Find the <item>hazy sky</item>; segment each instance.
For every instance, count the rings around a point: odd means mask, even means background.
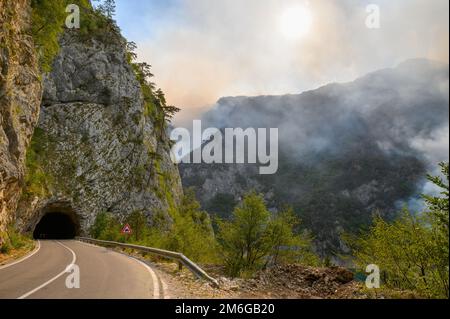
[[[117,0],[117,21],[127,39],[138,44],[139,59],[152,64],[156,84],[166,92],[169,103],[181,107],[183,111],[177,116],[175,124],[179,125],[198,117],[199,112],[212,105],[222,96],[298,93],[335,81],[348,81],[373,70],[393,66],[409,58],[426,57],[448,63],[449,47],[449,0],[211,0]],[[365,22],[368,15],[365,8],[369,4],[380,5],[380,29],[368,29]]]

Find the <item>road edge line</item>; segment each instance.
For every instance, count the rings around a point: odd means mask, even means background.
[[[76,260],[76,255],[74,251],[70,248],[58,241],[55,242],[59,244],[71,252],[73,257],[71,262],[68,266],[67,265],[63,271],[44,283],[32,290],[28,292],[17,298],[18,299],[24,299],[35,293],[46,286],[53,282],[60,277],[66,273],[67,273],[67,268],[72,265],[75,264]]]
[[[17,264],[22,262],[26,260],[36,254],[40,249],[41,245],[39,240],[37,240],[37,245],[33,250],[33,251],[24,256],[19,259],[7,264],[0,266],[0,270],[2,270]]]
[[[161,299],[160,288],[159,279],[154,270],[146,263],[134,257],[128,255],[124,255],[127,257],[134,260],[144,266],[150,273],[152,278],[153,283],[153,299]]]
[[[159,278],[156,274],[154,270],[147,264],[139,259],[122,252],[116,251],[112,249],[105,247],[92,244],[81,241],[77,241],[80,243],[84,245],[96,248],[102,248],[106,249],[110,251],[134,260],[143,265],[150,272],[152,279],[154,283],[153,288],[153,299],[161,299],[161,295],[160,291],[161,291],[159,283]]]

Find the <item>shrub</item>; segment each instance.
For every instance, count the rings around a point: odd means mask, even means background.
[[[428,177],[430,181],[443,189],[440,197],[424,196],[429,210],[416,216],[405,209],[400,218],[390,224],[377,216],[369,232],[358,238],[347,239],[354,251],[356,265],[363,271],[368,264],[376,264],[381,268],[383,284],[390,288],[415,291],[423,296],[431,298],[449,298],[449,258],[448,254],[449,248],[448,227],[448,164],[441,164],[442,171],[447,180],[445,184],[440,177]]]
[[[3,241],[0,246],[0,253],[4,254],[8,254],[11,250],[16,249],[20,249],[26,247],[27,245],[32,246],[32,241],[30,237],[26,235],[22,234],[18,231],[12,226],[8,226],[6,232],[3,236],[0,236],[0,238],[4,238]]]
[[[159,213],[154,216],[152,225],[148,225],[146,215],[141,211],[134,211],[124,220],[131,225],[133,232],[132,236],[127,237],[121,234],[122,225],[116,217],[110,213],[103,212],[98,214],[93,225],[90,229],[90,236],[98,239],[123,242],[126,241],[146,246],[155,247],[180,252],[184,254],[189,258],[197,262],[208,263],[218,261],[217,254],[216,243],[209,218],[207,213],[200,210],[200,205],[196,200],[192,192],[187,191],[180,205],[172,207],[169,210],[172,223],[170,223],[164,218],[159,218]]]
[[[90,235],[94,238],[111,241],[119,241],[124,242],[124,237],[121,233],[121,225],[117,218],[113,214],[106,212],[102,212],[97,215],[94,223],[90,229]]]
[[[209,216],[206,212],[201,210],[199,202],[196,199],[193,189],[187,189],[180,204],[174,208],[170,209],[170,215],[174,221],[168,231],[161,234],[164,238],[161,242],[164,248],[180,252],[184,254],[189,258],[195,261],[205,263],[215,262],[218,260],[217,253],[217,245],[212,228]]]

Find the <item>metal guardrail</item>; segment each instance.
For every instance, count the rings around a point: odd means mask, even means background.
[[[99,245],[116,247],[125,248],[136,250],[142,252],[149,253],[161,256],[167,258],[175,260],[180,264],[178,265],[183,265],[190,270],[193,274],[199,278],[204,279],[212,283],[214,287],[219,287],[219,284],[217,280],[209,275],[200,267],[195,263],[181,253],[169,251],[161,249],[131,244],[128,244],[110,241],[99,240],[85,237],[76,237],[77,240]]]

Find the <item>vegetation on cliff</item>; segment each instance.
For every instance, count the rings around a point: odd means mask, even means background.
[[[28,234],[23,234],[13,227],[9,225],[5,232],[0,232],[0,264],[10,259],[15,259],[19,258],[31,250],[35,247],[35,243]]]
[[[152,82],[153,74],[151,71],[151,65],[145,62],[137,62],[137,55],[135,51],[138,48],[134,42],[127,42],[128,62],[131,66],[140,84],[145,103],[145,115],[146,115],[152,118],[158,130],[159,138],[163,140],[166,134],[167,124],[179,110],[179,108],[167,104],[165,96],[163,92],[160,88],[156,89],[156,84]]]
[[[76,31],[79,36],[86,40],[94,38],[102,40],[108,39],[108,32],[114,32],[119,35],[119,29],[112,18],[110,5],[100,4],[98,8],[94,8],[89,0],[31,0],[32,14],[31,33],[39,56],[41,68],[43,72],[50,72],[52,63],[59,50],[59,38],[64,29],[64,24],[69,12],[65,11],[69,4],[74,4],[78,6],[80,10],[80,29]]]
[[[32,14],[32,18],[31,31],[38,54],[41,68],[45,73],[50,71],[52,62],[59,49],[58,40],[60,35],[63,30],[64,22],[66,15],[65,11],[66,5],[66,0],[31,0]]]
[[[52,177],[45,171],[44,164],[48,155],[48,139],[44,131],[39,128],[35,128],[30,145],[27,150],[26,161],[27,173],[25,177],[25,187],[22,196],[43,195],[49,192],[49,188],[52,183]]]
[[[130,242],[142,245],[161,248],[181,252],[193,260],[200,262],[217,262],[218,258],[217,247],[208,214],[200,210],[200,206],[193,196],[193,193],[188,191],[184,196],[180,204],[171,208],[170,215],[173,220],[170,225],[163,219],[153,218],[149,225],[147,218],[142,212],[136,211],[125,218],[121,219],[114,215],[106,212],[98,214],[94,223],[90,230],[90,234],[95,238],[123,242]],[[134,233],[130,237],[120,233],[121,229],[125,223],[129,223]]]

